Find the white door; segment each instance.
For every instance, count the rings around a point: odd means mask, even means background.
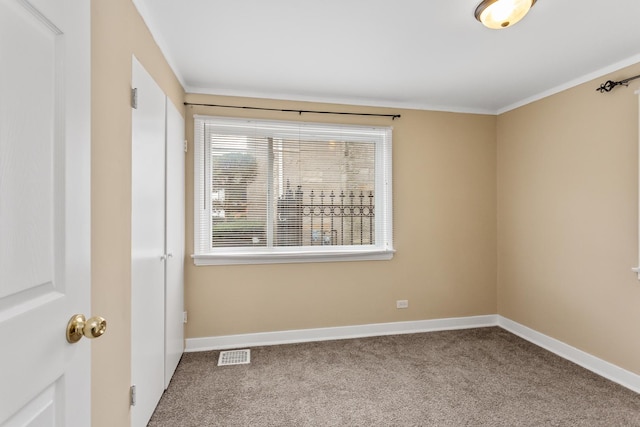
[[[67,322],[75,313],[89,315],[90,299],[90,2],[83,0],[0,0],[0,344],[0,426],[37,426],[84,427],[90,425],[90,343],[85,339],[73,345],[64,338]]]
[[[165,316],[164,272],[165,264],[165,94],[137,60],[132,58],[132,87],[137,89],[137,107],[132,110],[132,280],[132,341],[131,345],[132,381],[136,388],[136,404],[132,407],[131,418],[133,427],[146,426],[164,390]]]
[[[165,287],[166,296],[165,329],[165,388],[167,387],[183,353],[184,347],[184,324],[183,320],[184,306],[184,279],[185,187],[184,119],[167,97],[166,138],[166,248],[167,258],[166,262]]]

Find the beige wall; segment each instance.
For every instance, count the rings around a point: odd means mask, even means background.
[[[130,103],[131,75],[131,54],[135,55],[182,112],[184,92],[163,57],[130,0],[92,0],[92,24],[92,245],[92,311],[107,318],[108,330],[104,336],[92,343],[92,427],[129,426],[130,347],[131,291],[130,287],[131,205],[131,113]]]
[[[640,375],[640,339],[638,339],[640,284],[630,269],[638,264],[638,101],[634,91],[639,85],[634,82],[629,88],[619,87],[609,94],[596,93],[595,88],[608,79],[618,80],[640,73],[640,64],[498,116],[498,313],[504,316]]]
[[[496,116],[405,110],[378,109],[363,107],[207,96],[187,94],[188,102],[358,112],[399,113],[400,119],[335,116],[238,110],[204,107],[187,107],[187,132],[190,148],[187,158],[186,253],[193,253],[193,113],[291,120],[318,121],[394,126],[393,147],[394,237],[397,253],[391,261],[195,267],[189,258],[186,262],[186,306],[190,315],[186,333],[189,338],[260,332],[492,314],[496,312]],[[409,299],[409,310],[396,310],[396,299]]]

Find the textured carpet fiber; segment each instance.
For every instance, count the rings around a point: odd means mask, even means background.
[[[640,426],[640,395],[594,374],[499,328],[475,329],[251,348],[251,365],[217,367],[218,351],[186,353],[150,422],[150,427],[209,426],[556,426]]]

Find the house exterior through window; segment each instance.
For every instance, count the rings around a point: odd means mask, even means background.
[[[393,254],[391,216],[391,127],[369,127],[195,116],[195,241],[194,260],[197,265],[254,263],[329,261],[376,259],[390,259]]]

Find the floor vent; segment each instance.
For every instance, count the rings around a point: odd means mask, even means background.
[[[250,349],[245,349],[243,350],[238,350],[224,351],[220,352],[218,362],[218,366],[224,366],[244,364],[250,364]]]

